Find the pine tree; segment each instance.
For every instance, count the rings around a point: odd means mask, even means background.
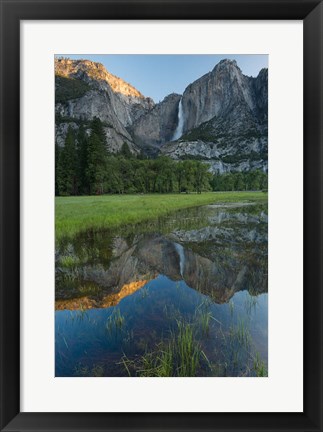
[[[57,188],[60,195],[77,195],[77,162],[76,153],[75,138],[73,129],[69,127],[66,137],[64,146],[59,152],[57,164]]]
[[[95,117],[92,122],[91,125],[92,132],[88,140],[87,151],[87,161],[86,176],[87,182],[89,186],[89,190],[90,194],[103,194],[104,190],[104,183],[106,175],[106,160],[107,156],[106,143],[106,136],[103,127],[102,123],[99,119]]]
[[[86,173],[88,168],[88,138],[86,134],[85,129],[83,125],[81,125],[78,132],[77,139],[77,167],[79,183],[79,193],[84,194],[89,194],[89,185],[87,181]]]
[[[56,141],[55,143],[55,194],[56,196],[60,194],[59,192],[60,174],[59,164],[60,154],[60,149]]]

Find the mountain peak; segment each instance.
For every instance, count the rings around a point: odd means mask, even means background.
[[[237,64],[236,60],[224,59],[223,58],[213,69],[213,71],[224,68],[224,67],[228,67],[232,66],[239,69],[240,71],[240,69]]]
[[[82,122],[97,117],[104,123],[107,137],[107,146],[110,152],[119,152],[125,141],[133,153],[143,149],[147,155],[156,157],[159,151],[177,160],[188,158],[206,160],[213,172],[224,172],[232,170],[267,169],[268,87],[268,69],[262,69],[257,77],[245,76],[235,60],[223,59],[213,69],[187,86],[182,95],[175,93],[170,94],[157,104],[145,97],[132,86],[120,78],[109,73],[103,64],[87,60],[75,60],[59,58],[55,60],[56,86],[56,107],[57,117],[56,138],[58,145],[64,145],[67,130],[71,124],[76,130]]]
[[[258,76],[259,77],[265,76],[264,77],[268,76],[268,68],[263,68],[259,71]]]
[[[86,78],[87,81],[106,81],[115,93],[119,93],[125,96],[136,97],[136,98],[145,99],[145,96],[140,93],[136,88],[122,79],[112,74],[106,69],[104,65],[100,63],[82,59],[74,60],[67,58],[55,58],[55,75],[62,76],[68,78],[77,78],[82,79]]]

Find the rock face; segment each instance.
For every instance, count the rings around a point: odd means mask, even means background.
[[[230,207],[212,211],[209,215],[209,222],[206,226],[190,229],[176,229],[165,235],[157,233],[141,233],[124,238],[116,235],[111,246],[111,259],[109,263],[84,265],[79,273],[82,279],[78,286],[88,283],[99,284],[101,294],[82,304],[84,308],[99,307],[106,307],[117,304],[124,297],[131,294],[159,275],[163,275],[174,281],[184,280],[188,286],[211,298],[217,303],[226,303],[238,291],[247,289],[254,294],[267,292],[267,252],[268,236],[267,229],[268,217],[265,211],[254,213],[242,210],[246,207],[242,203],[240,212],[238,204],[235,211]],[[72,309],[78,294],[67,288],[56,288],[57,309]],[[58,277],[71,269],[57,269]]]
[[[168,141],[173,137],[177,125],[178,111],[178,107],[181,96],[173,93],[165,97],[163,101],[155,105],[154,108],[144,115],[139,118],[133,125],[132,130],[133,137],[135,142],[142,147],[157,147],[157,149],[163,144]]]
[[[68,127],[78,128],[80,123],[99,117],[104,124],[108,149],[113,152],[119,151],[123,143],[127,142],[133,153],[142,150],[149,155],[155,155],[160,152],[176,160],[187,159],[198,159],[208,164],[212,173],[222,173],[234,171],[247,171],[257,169],[268,170],[268,69],[262,69],[256,78],[244,76],[234,60],[223,60],[211,71],[188,86],[182,95],[170,94],[161,102],[155,105],[151,98],[146,98],[135,88],[121,79],[109,73],[103,65],[86,60],[55,59],[56,87],[56,141],[63,146]],[[178,131],[179,117],[181,117],[180,135]],[[179,139],[174,138],[175,131]]]
[[[56,113],[59,119],[57,134],[59,139],[64,136],[62,124],[72,120],[87,121],[97,117],[106,125],[107,144],[110,151],[119,151],[124,141],[133,151],[137,151],[137,147],[127,129],[135,121],[154,107],[154,103],[151,98],[146,98],[132,86],[121,79],[109,73],[102,64],[84,60],[55,59],[56,93]]]
[[[185,89],[182,102],[183,106],[184,124],[183,132],[185,133],[214,118],[224,118],[235,121],[239,120],[242,121],[249,117],[256,119],[262,117],[267,101],[267,85],[265,87],[267,75],[264,69],[257,78],[253,78],[243,75],[235,60],[222,60],[214,69],[191,84]]]
[[[181,159],[192,158],[204,160],[209,164],[211,172],[246,171],[256,169],[267,171],[268,135],[268,69],[261,70],[257,78],[244,76],[235,61],[223,60],[210,72],[188,86],[184,92],[182,99],[183,120],[183,135],[175,142],[165,143],[162,149],[163,153],[175,159]]]

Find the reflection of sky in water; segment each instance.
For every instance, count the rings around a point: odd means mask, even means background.
[[[149,352],[154,352],[162,341],[166,341],[178,331],[177,321],[188,323],[194,330],[194,335],[209,363],[220,367],[209,369],[201,366],[198,376],[255,376],[253,366],[260,361],[267,365],[268,347],[267,242],[267,207],[250,205],[244,207],[227,205],[222,207],[208,206],[183,210],[157,220],[134,226],[126,226],[114,232],[88,233],[81,235],[70,242],[62,243],[57,251],[56,271],[56,309],[55,327],[56,335],[56,376],[128,376],[121,358],[137,359]],[[209,317],[208,332],[203,332],[202,317]],[[110,325],[119,321],[119,326]]]
[[[242,321],[249,330],[252,337],[253,348],[260,354],[263,359],[267,359],[267,294],[262,294],[256,297],[250,296],[247,291],[240,291],[235,294],[229,303],[219,304],[212,302],[209,298],[190,288],[183,281],[174,282],[164,276],[159,276],[132,295],[125,298],[117,306],[104,309],[92,309],[85,311],[56,311],[56,376],[72,376],[79,373],[78,369],[91,370],[98,365],[104,365],[104,375],[109,376],[127,375],[121,365],[116,365],[124,354],[131,356],[135,354],[144,354],[145,350],[152,350],[157,340],[168,337],[170,331],[175,325],[175,319],[179,316],[184,317],[188,322],[194,319],[194,314],[197,308],[206,307],[211,313],[213,318],[210,324],[210,332],[201,342],[209,360],[223,362],[223,336]],[[106,328],[109,317],[116,309],[120,310],[121,314],[125,319],[125,324],[119,334],[111,335]]]

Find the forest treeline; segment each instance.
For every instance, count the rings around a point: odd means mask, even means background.
[[[93,118],[90,127],[91,133],[88,135],[83,125],[76,132],[70,127],[67,133],[64,147],[59,147],[56,143],[55,150],[55,194],[60,196],[77,195],[140,193],[154,193],[195,192],[200,193],[204,191],[260,190],[267,189],[267,174],[260,171],[254,171],[246,173],[231,173],[219,175],[213,175],[208,172],[208,165],[197,160],[174,161],[168,157],[160,156],[155,159],[148,159],[142,154],[136,156],[132,154],[127,144],[125,142],[118,154],[107,152],[106,137],[102,122],[97,118]]]

